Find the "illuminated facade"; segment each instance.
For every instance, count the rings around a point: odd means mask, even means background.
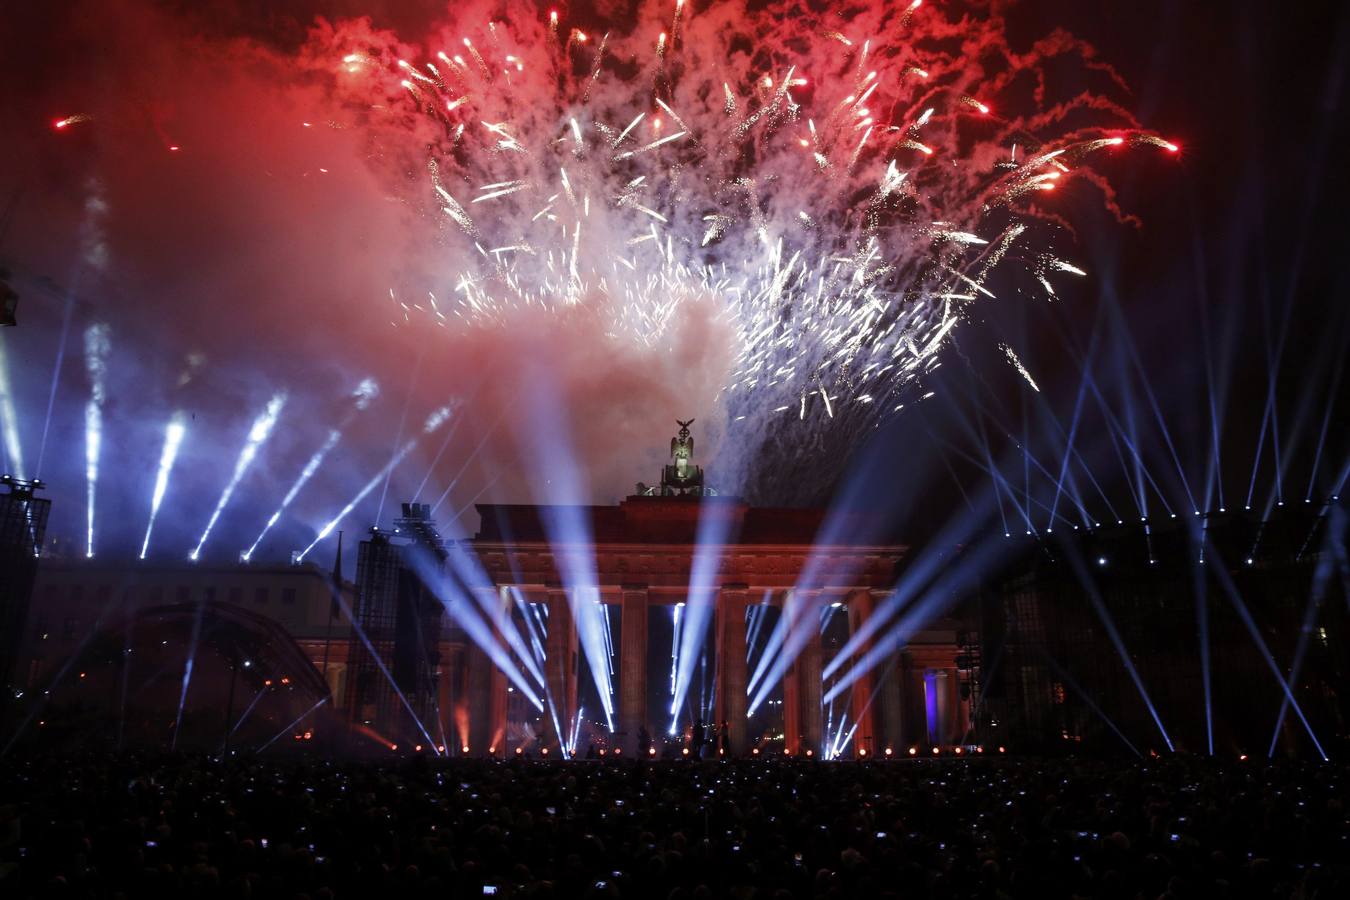
[[[701,470],[694,466],[687,424],[682,422],[659,488],[645,488],[617,505],[567,510],[592,540],[596,599],[601,605],[615,734],[605,734],[599,691],[586,660],[560,556],[572,548],[551,538],[549,524],[565,511],[536,506],[477,505],[481,522],[478,534],[456,546],[475,555],[493,586],[495,601],[523,635],[533,630],[542,640],[548,711],[533,711],[473,644],[464,644],[460,675],[452,657],[446,675],[470,684],[456,713],[470,744],[501,753],[543,745],[559,751],[572,732],[580,735],[570,743],[582,754],[591,743],[636,753],[644,728],[658,746],[673,734],[677,746],[693,722],[728,723],[729,751],[740,756],[756,748],[793,753],[875,754],[909,745],[950,745],[969,740],[967,702],[963,697],[956,621],[931,622],[885,663],[865,673],[833,705],[821,706],[832,680],[821,678],[826,664],[886,598],[906,555],[904,546],[824,546],[815,544],[826,515],[820,510],[755,508],[704,486]],[[691,591],[700,532],[712,518],[724,539],[710,549],[714,607],[696,666],[696,682],[681,709],[669,709],[680,616]],[[750,717],[747,687],[776,625],[805,615],[820,619],[767,701]],[[443,706],[453,703],[453,686],[443,685]],[[811,587],[798,587],[809,565]],[[855,659],[871,650],[870,642],[857,649]]]
[[[715,684],[707,722],[729,722],[732,753],[747,753],[758,738],[771,747],[780,732],[785,750],[796,753],[825,746],[822,670],[831,649],[831,628],[814,631],[783,679],[779,721],[766,722],[759,736],[747,729],[747,688],[753,659],[748,637],[756,606],[766,606],[773,622],[796,605],[831,618],[853,634],[887,594],[903,556],[902,547],[822,547],[811,544],[824,516],[818,511],[751,508],[732,498],[637,497],[612,507],[590,507],[600,602],[611,609],[617,744],[629,752],[636,751],[641,727],[658,736],[671,720],[652,685],[670,665],[672,629],[655,627],[657,618],[674,620],[673,610],[687,599],[700,512],[708,503],[731,520],[735,539],[717,549],[715,608],[705,645]],[[959,694],[955,624],[939,622],[919,634],[890,663],[860,677],[851,688],[851,704],[839,704],[857,724],[854,745],[874,753],[910,742],[956,744],[965,732],[965,709]],[[546,678],[561,722],[573,721],[582,700],[581,684],[588,679],[567,594],[559,577],[555,546],[544,536],[539,507],[482,505],[480,532],[468,543],[504,597],[516,591],[528,606],[546,609]],[[488,734],[509,736],[505,677],[493,672]],[[797,579],[812,558],[822,560],[819,585],[808,593],[796,591]],[[543,743],[558,742],[544,728]],[[772,626],[762,627],[759,649]]]
[[[904,546],[816,545],[826,514],[820,510],[755,508],[704,486],[686,429],[676,441],[660,487],[613,505],[568,508],[479,504],[480,525],[473,537],[442,544],[428,518],[429,538],[421,541],[407,513],[393,533],[376,532],[362,545],[357,584],[342,584],[339,603],[329,574],[315,566],[52,562],[41,568],[23,654],[23,684],[30,690],[49,684],[98,631],[115,631],[144,609],[168,610],[188,620],[200,609],[236,629],[251,616],[277,625],[262,641],[293,643],[299,651],[279,658],[307,658],[315,671],[294,683],[326,685],[325,709],[312,720],[318,735],[360,753],[433,744],[453,755],[585,752],[590,748],[638,752],[644,729],[657,753],[679,753],[695,723],[727,723],[725,750],[850,756],[971,742],[961,649],[956,621],[936,620],[911,636],[908,644],[859,677],[832,703],[822,703],[831,686],[872,648],[865,642],[827,678],[829,663],[886,598],[906,557]],[[573,548],[594,564],[594,582],[586,594],[599,630],[590,646],[604,659],[591,662],[561,560]],[[515,683],[440,605],[442,599],[484,610],[498,658],[542,675]],[[762,700],[751,716],[750,682],[777,658],[771,635],[787,619],[805,638],[781,679],[766,677]],[[685,610],[698,559],[712,601],[703,636],[690,639]],[[422,544],[437,562],[421,574],[448,579],[437,600],[403,557]],[[564,516],[581,524],[589,542],[574,548],[549,533],[548,522]],[[694,647],[683,704],[672,706],[679,647]],[[699,551],[699,533],[711,520],[722,538]],[[455,556],[474,560],[475,584],[464,583]],[[606,704],[595,667],[609,673]],[[503,639],[506,628],[516,629],[515,650]],[[522,683],[540,692],[527,698]]]

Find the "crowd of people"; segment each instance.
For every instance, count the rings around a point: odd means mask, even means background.
[[[784,760],[684,761],[414,760],[388,764],[242,756],[226,758],[118,756],[7,758],[0,767],[0,892],[5,897],[247,898],[446,897],[559,898],[991,898],[1322,898],[1350,896],[1350,832],[1345,801],[1350,769],[1342,765],[1169,757],[1136,762],[998,758],[834,763]]]

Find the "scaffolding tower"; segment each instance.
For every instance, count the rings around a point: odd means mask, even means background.
[[[444,543],[435,526],[428,505],[405,503],[392,532],[372,527],[370,538],[360,544],[357,571],[357,624],[366,637],[353,643],[345,700],[351,727],[398,744],[445,743],[438,731],[440,722],[437,687],[443,608],[435,592],[428,587],[423,577],[439,577],[445,558]]]
[[[0,524],[0,676],[6,691],[6,701],[10,700],[18,651],[27,621],[31,602],[31,595],[45,533],[51,500],[36,497],[35,492],[45,486],[40,480],[24,480],[8,475],[0,476]]]

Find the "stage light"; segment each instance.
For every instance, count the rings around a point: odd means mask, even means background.
[[[438,745],[437,750],[438,753],[444,754],[446,749],[444,745]]]
[[[690,752],[688,748],[683,748],[682,751],[682,755],[688,757],[689,753]]]
[[[422,748],[423,749],[421,744],[418,744],[414,746],[414,751],[418,753],[422,752]]]
[[[917,748],[913,746],[909,748],[908,752],[910,756],[916,756],[918,751]]]
[[[648,751],[648,755],[651,756],[655,756],[656,752],[655,748],[649,748]]]
[[[545,747],[540,750],[542,756],[547,756],[549,751],[547,747]]]
[[[932,755],[936,756],[940,755],[940,747],[934,746],[932,749]]]
[[[606,749],[602,748],[599,751],[599,756],[603,758],[607,755],[607,753]]]
[[[1107,564],[1107,557],[1099,557],[1097,561],[1099,567],[1105,567]]]
[[[399,745],[395,744],[390,744],[388,748],[392,751],[397,751]]]
[[[470,747],[467,745],[463,745],[461,749],[462,749],[462,753],[467,754],[470,752]]]
[[[517,747],[515,750],[515,754],[518,756],[522,755],[524,751],[523,752],[523,747]]]
[[[751,750],[753,756],[758,756],[760,755],[760,751],[758,747],[754,748]]]
[[[985,751],[983,751],[983,746],[981,745],[977,745],[976,750],[977,754],[981,754]]]
[[[957,746],[954,751],[956,755],[961,755],[963,752],[963,748],[959,746]]]
[[[884,752],[887,757],[893,756],[893,748],[887,747]]]
[[[1004,746],[1000,746],[998,747],[998,751],[1001,755],[1002,754],[1006,752],[1006,748]]]
[[[614,756],[620,756],[622,751],[621,752],[621,748],[616,747],[614,750]]]
[[[488,752],[490,756],[495,756],[495,746],[490,746]]]
[[[1254,563],[1254,558],[1248,557],[1245,561],[1246,566],[1252,566]]]
[[[867,750],[864,748],[859,748],[859,756],[865,758],[867,755]]]

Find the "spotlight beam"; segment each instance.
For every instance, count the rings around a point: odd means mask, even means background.
[[[99,323],[90,326],[84,333],[85,365],[90,387],[90,396],[85,406],[86,444],[85,448],[86,478],[86,558],[94,557],[95,525],[95,501],[102,441],[102,410],[106,395],[105,383],[107,359],[110,348],[108,328],[105,324]]]
[[[1175,749],[1172,741],[1151,698],[1148,693],[1109,611],[1104,602],[1076,547],[1070,542],[1064,542],[1065,555],[1079,582],[1102,623],[1126,670],[1138,691],[1169,750]]]
[[[1213,568],[1222,588],[1240,617],[1267,664],[1303,725],[1321,758],[1325,761],[1329,759],[1296,698],[1289,683],[1284,677],[1256,623],[1242,598],[1226,568],[1215,552],[1216,564]]]
[[[678,663],[673,702],[675,708],[682,706],[693,675],[695,660],[700,659],[709,626],[716,603],[717,591],[715,584],[725,546],[731,537],[732,520],[725,503],[712,498],[701,498],[695,548],[691,566],[685,612],[685,624],[677,657]]]
[[[509,614],[496,587],[473,555],[455,547],[448,551],[445,557],[458,584],[451,584],[448,576],[442,576],[448,590],[456,590],[460,597],[468,596],[472,598],[482,613],[484,621],[496,629],[525,666],[530,675],[541,685],[546,683],[545,676],[535,663],[533,653],[526,646]],[[525,687],[528,696],[534,697],[533,688]]]
[[[466,512],[475,505],[480,498],[495,486],[500,476],[494,475],[492,479],[485,485],[471,498],[466,503],[459,507],[447,521],[447,525],[452,526],[457,523]]]
[[[1193,592],[1195,599],[1198,637],[1200,653],[1202,689],[1208,754],[1212,756],[1214,752],[1214,740],[1212,694],[1211,644],[1210,639],[1208,596],[1204,571],[1198,564],[1191,567]],[[1194,542],[1202,548],[1205,540],[1204,528],[1192,519],[1189,531]],[[1199,557],[1203,561],[1203,550]]]
[[[1339,387],[1342,379],[1346,355],[1347,342],[1342,341],[1340,351],[1338,352],[1328,398],[1324,412],[1309,477],[1308,487],[1305,496],[1305,502],[1311,502],[1333,412],[1335,405],[1334,398],[1339,396]]]
[[[420,373],[421,366],[425,349],[425,344],[421,344],[408,387],[408,390],[402,410],[394,443],[395,452],[402,443],[409,410]],[[375,519],[376,523],[381,522],[383,510],[387,497],[388,487],[392,472],[392,468],[385,471],[385,477]]]
[[[5,455],[5,469],[19,478],[25,478],[25,469],[20,438],[18,430],[18,419],[14,402],[14,391],[10,379],[5,349],[4,331],[0,331],[0,432],[3,432],[3,444]]]
[[[264,410],[255,420],[249,432],[244,446],[236,462],[234,470],[196,546],[189,555],[190,560],[197,560],[203,548],[220,516],[230,501],[238,485],[251,466],[260,449],[269,437],[286,402],[286,395],[278,392],[269,402]]]
[[[165,438],[158,466],[155,484],[152,497],[150,513],[139,558],[143,560],[147,555],[154,524],[169,482],[169,478],[186,431],[186,427],[181,411],[175,411],[166,427]]]
[[[1142,758],[1142,754],[1117,725],[1068,672],[1068,671],[1051,657],[1047,651],[1042,651],[1043,656],[1064,682],[1074,689],[1083,700],[1108,726],[1136,756]]]
[[[266,684],[256,692],[254,697],[243,713],[230,729],[229,736],[233,736],[247,719],[257,704],[267,691],[268,686]]]
[[[319,700],[303,713],[262,745],[255,752],[259,754],[285,734],[291,731],[302,721],[321,706],[328,702],[329,698],[325,696]]]
[[[193,623],[187,656],[181,683],[180,697],[171,741],[170,750],[176,749],[176,744],[185,706],[185,702],[192,678],[192,674],[195,663],[195,656],[198,646],[206,601],[204,597],[197,602],[194,614]]]
[[[1289,670],[1289,682],[1296,682],[1300,674],[1311,634],[1326,595],[1335,561],[1334,547],[1344,534],[1344,516],[1338,512],[1331,515],[1331,523],[1324,540],[1324,551],[1321,555],[1314,571],[1312,587],[1306,607],[1292,663]],[[1279,735],[1287,715],[1290,699],[1283,697],[1268,749],[1268,758],[1273,758]]]
[[[66,350],[68,332],[74,304],[74,292],[67,292],[67,297],[52,376],[46,413],[39,443],[39,450],[34,472],[34,478],[40,478],[48,436]]]
[[[541,367],[527,370],[526,402],[530,404],[528,420],[534,428],[521,428],[517,436],[528,465],[537,475],[531,485],[546,503],[538,507],[539,518],[553,551],[555,561],[573,615],[583,655],[597,689],[608,732],[614,732],[613,693],[610,682],[608,664],[595,602],[599,599],[589,507],[581,505],[589,492],[585,486],[585,473],[577,462],[570,425],[560,412],[560,405],[549,402],[556,390]]]

